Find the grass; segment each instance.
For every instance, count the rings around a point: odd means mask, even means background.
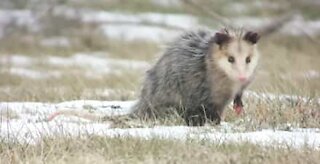
[[[142,76],[141,73],[133,71],[123,70],[122,74],[111,74],[105,75],[100,78],[92,78],[79,74],[74,74],[69,69],[70,73],[58,78],[38,79],[24,78],[6,73],[2,73],[0,74],[3,80],[2,79],[0,83],[3,86],[10,87],[9,91],[2,90],[0,96],[2,101],[35,101],[54,102],[70,100],[77,99],[87,99],[110,100],[118,99],[123,100],[133,99],[131,92],[137,90],[137,85],[140,80],[138,74]],[[87,92],[93,92],[100,89],[102,90],[106,88],[117,89],[123,91],[122,93],[116,92],[117,94],[109,95],[105,96],[103,95],[87,94]]]
[[[102,36],[99,32],[87,32],[95,29],[93,27],[89,27],[86,29],[78,30],[77,34],[68,35],[64,36],[70,40],[72,46],[64,47],[50,47],[39,44],[44,37],[40,35],[31,36],[31,34],[12,35],[9,36],[4,39],[0,39],[0,55],[15,54],[21,54],[38,57],[40,56],[44,57],[49,55],[60,56],[69,56],[73,55],[78,52],[85,52],[89,53],[93,51],[105,52],[109,54],[112,58],[143,60],[148,61],[152,60],[154,56],[160,51],[160,45],[156,44],[156,43],[139,40],[137,41],[127,41],[112,39],[107,38]],[[14,42],[16,44],[11,44]]]
[[[318,163],[320,160],[319,152],[310,150],[306,148],[298,150],[287,148],[268,148],[256,146],[248,143],[238,144],[216,144],[205,141],[186,140],[188,141],[167,140],[156,138],[148,140],[133,138],[112,138],[89,136],[88,139],[77,138],[77,139],[64,138],[58,139],[46,139],[38,145],[19,145],[2,143],[0,147],[0,162],[3,163],[82,163],[169,163],[311,163]]]

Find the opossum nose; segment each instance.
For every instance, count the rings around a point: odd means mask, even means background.
[[[248,79],[247,78],[246,76],[239,76],[238,79],[239,81],[244,82]]]

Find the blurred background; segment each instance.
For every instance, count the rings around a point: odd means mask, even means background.
[[[53,102],[78,99],[121,100],[136,99],[145,72],[156,59],[164,51],[166,44],[184,31],[201,28],[209,28],[214,32],[225,25],[257,30],[263,35],[259,46],[262,56],[257,77],[250,90],[264,92],[310,96],[319,96],[320,86],[320,0],[209,0],[67,0],[0,0],[0,101],[36,101]]]

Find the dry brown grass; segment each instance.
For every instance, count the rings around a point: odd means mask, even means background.
[[[160,52],[160,46],[163,46],[152,42],[142,41],[125,41],[113,39],[107,39],[101,35],[103,34],[88,32],[94,30],[94,27],[88,29],[81,29],[77,31],[74,35],[69,34],[65,37],[69,38],[71,45],[67,47],[52,47],[44,46],[40,44],[41,40],[45,37],[39,36],[32,36],[28,34],[23,34],[19,35],[9,36],[4,39],[0,40],[0,55],[15,54],[21,54],[31,56],[40,57],[38,56],[44,57],[49,55],[60,56],[70,56],[77,52],[104,52],[108,53],[112,57],[116,58],[141,60],[148,61],[152,60],[154,55]]]
[[[61,77],[57,78],[41,79],[34,79],[13,75],[6,73],[1,73],[1,80],[0,85],[7,89],[2,88],[0,91],[0,97],[2,101],[38,101],[47,102],[49,101],[54,102],[78,99],[86,99],[109,100],[116,100],[114,99],[124,100],[133,99],[131,91],[132,92],[137,90],[137,85],[140,80],[141,72],[136,71],[132,70],[131,71],[123,70],[122,74],[111,74],[105,75],[100,78],[90,78],[80,74],[69,73],[65,72],[66,74]],[[88,94],[89,91],[93,93],[97,90],[109,89],[107,88],[123,91],[122,93],[118,92],[106,96],[100,95]]]
[[[303,148],[298,150],[287,148],[267,148],[253,145],[248,143],[236,144],[222,144],[218,145],[207,141],[201,141],[189,140],[185,141],[173,140],[166,140],[154,138],[149,140],[133,138],[109,138],[92,136],[87,139],[74,138],[72,139],[65,138],[59,139],[45,139],[42,143],[35,145],[19,145],[2,143],[0,147],[0,162],[3,163],[276,163],[308,163],[313,164],[319,163],[320,159],[319,152]]]

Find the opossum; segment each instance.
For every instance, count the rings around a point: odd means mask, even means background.
[[[241,29],[224,29],[215,33],[208,30],[199,30],[186,32],[179,37],[170,44],[163,54],[146,74],[142,89],[138,101],[129,115],[134,118],[147,119],[153,118],[166,117],[167,110],[176,110],[185,120],[188,126],[202,126],[208,120],[220,124],[222,114],[227,104],[233,100],[235,110],[239,115],[243,110],[243,104],[241,99],[243,91],[250,83],[254,77],[259,57],[259,53],[257,49],[257,43],[260,37],[258,33]]]

